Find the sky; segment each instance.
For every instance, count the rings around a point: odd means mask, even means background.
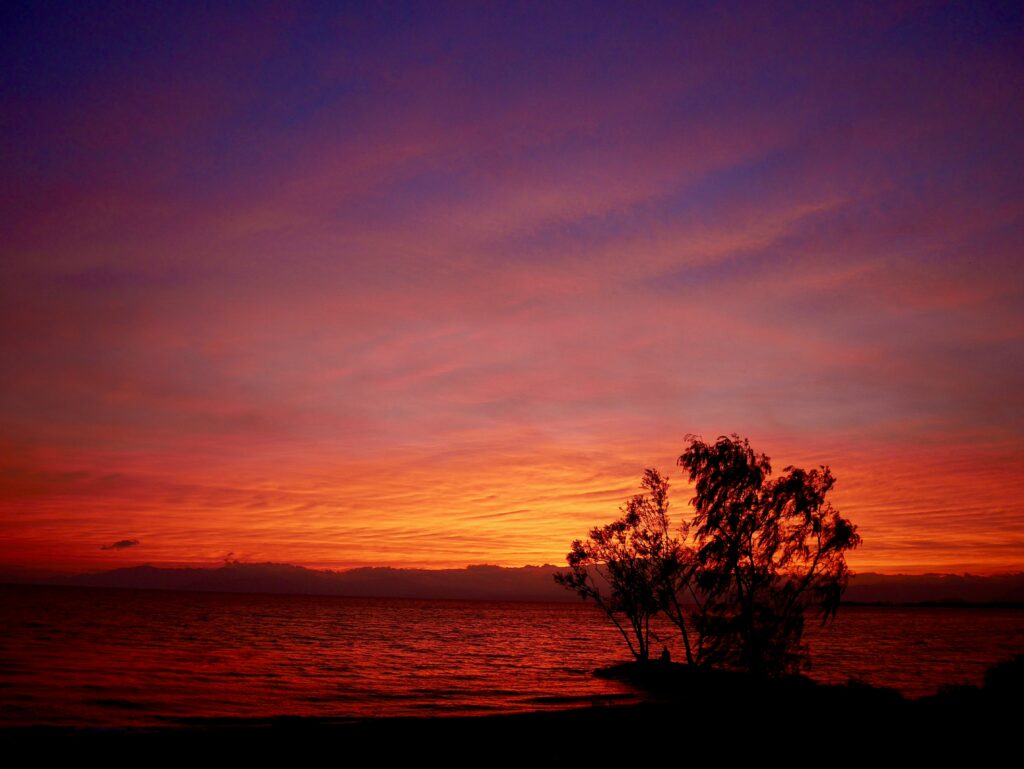
[[[376,3],[184,4],[4,3],[0,38],[0,565],[58,571],[91,571],[143,563],[205,565],[236,559],[321,567],[563,564],[571,541],[614,517],[650,465],[670,474],[674,519],[689,518],[691,490],[675,462],[688,436],[745,435],[776,467],[829,465],[837,480],[831,502],[857,525],[864,543],[847,558],[854,571],[993,573],[1024,570],[1024,12],[1018,3]]]

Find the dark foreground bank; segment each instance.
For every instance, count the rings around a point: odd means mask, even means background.
[[[325,718],[197,719],[166,728],[80,729],[29,726],[0,732],[4,748],[29,748],[36,760],[51,755],[158,756],[164,758],[294,758],[300,755],[350,755],[350,751],[374,751],[377,756],[432,756],[487,762],[512,756],[559,761],[600,762],[612,756],[635,756],[636,760],[724,754],[763,755],[837,755],[865,749],[935,754],[954,749],[980,756],[1018,741],[1024,655],[990,669],[983,685],[950,687],[929,698],[910,700],[893,690],[860,684],[824,685],[805,679],[772,681],[716,671],[691,671],[679,665],[621,665],[598,673],[630,682],[647,698],[644,702],[540,712],[460,717],[329,719]]]

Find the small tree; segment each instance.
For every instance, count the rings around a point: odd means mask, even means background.
[[[649,584],[654,604],[680,631],[688,664],[694,664],[694,660],[684,605],[687,600],[697,598],[693,591],[691,581],[693,574],[693,552],[684,546],[688,528],[686,523],[681,524],[678,537],[673,535],[668,514],[669,504],[668,496],[669,482],[655,469],[646,469],[642,485],[648,492],[636,495],[627,502],[625,512],[632,529],[637,551],[646,564]]]
[[[734,434],[710,444],[688,435],[689,446],[677,461],[695,484],[695,516],[691,524],[695,549],[693,577],[702,598],[696,620],[701,647],[700,659],[767,675],[795,673],[808,661],[802,642],[805,610],[816,608],[823,623],[833,618],[848,580],[845,552],[861,543],[854,524],[839,515],[825,499],[835,482],[828,467],[807,471],[789,466],[782,477],[770,481],[771,467],[767,455],[754,453],[748,442]]]
[[[670,560],[680,544],[670,536],[667,514],[667,482],[655,469],[647,469],[641,486],[647,491],[631,498],[621,510],[622,516],[608,525],[591,529],[587,541],[575,540],[567,557],[569,572],[555,573],[555,581],[576,592],[585,600],[592,599],[617,627],[635,658],[641,661],[648,660],[650,649],[650,619],[665,605],[667,580],[672,579]]]

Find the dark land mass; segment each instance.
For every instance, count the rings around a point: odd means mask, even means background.
[[[217,568],[169,568],[146,565],[82,575],[64,576],[0,572],[0,582],[123,588],[254,593],[332,595],[359,597],[485,600],[578,601],[578,596],[554,583],[553,574],[561,568],[549,565],[512,568],[484,565],[439,570],[368,567],[342,571],[318,570],[285,564],[232,562]],[[914,575],[886,575],[867,573],[854,575],[844,596],[846,603],[888,604],[975,605],[1024,605],[1024,573],[987,576],[938,574]]]
[[[638,761],[694,759],[730,761],[736,757],[821,759],[881,749],[886,757],[946,754],[948,750],[969,751],[973,763],[1017,744],[1019,725],[1019,697],[1024,688],[1024,655],[991,668],[982,687],[964,686],[946,688],[928,699],[908,700],[895,691],[851,682],[844,686],[818,684],[804,678],[765,680],[746,675],[658,662],[624,664],[597,673],[629,682],[647,698],[641,703],[473,717],[327,719],[297,718],[183,720],[165,728],[86,729],[31,727],[0,731],[0,743],[11,749],[30,748],[34,760],[71,755],[139,758],[158,755],[162,758],[298,760],[324,756],[355,760],[352,750],[369,751],[374,762],[404,756],[436,756],[457,762],[487,763],[511,758],[606,765],[609,760],[630,757]]]
[[[979,605],[1024,603],[1024,573],[1006,574],[990,576],[943,574],[907,575],[885,575],[873,573],[864,573],[853,576],[844,595],[844,603],[933,604],[945,603],[951,605],[974,604]]]

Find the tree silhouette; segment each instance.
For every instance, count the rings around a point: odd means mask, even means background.
[[[774,481],[768,456],[754,452],[747,441],[734,434],[709,444],[692,435],[678,462],[695,485],[694,517],[673,536],[668,515],[668,481],[655,469],[646,470],[642,483],[644,492],[629,499],[613,523],[592,529],[586,541],[575,540],[567,557],[570,571],[554,575],[557,582],[596,602],[617,627],[637,660],[649,659],[651,619],[660,612],[679,628],[689,664],[711,664],[772,676],[796,673],[809,662],[802,640],[805,613],[817,609],[823,623],[833,619],[849,577],[844,553],[861,543],[855,527],[825,500],[835,481],[828,467],[807,471],[789,466]]]
[[[647,469],[642,485],[646,492],[632,497],[621,510],[622,516],[606,526],[591,529],[587,541],[575,540],[567,557],[569,572],[555,573],[555,581],[577,592],[584,600],[592,599],[617,627],[635,658],[641,661],[648,660],[650,651],[650,619],[661,607],[664,596],[666,556],[675,545],[670,536],[667,515],[667,483],[656,470]]]
[[[693,580],[702,598],[695,620],[701,643],[700,660],[769,675],[794,674],[808,663],[802,640],[805,612],[815,607],[823,623],[833,619],[849,577],[844,553],[861,543],[855,527],[825,500],[835,481],[828,467],[807,471],[789,466],[776,480],[770,480],[772,469],[767,455],[754,453],[747,440],[734,435],[720,437],[712,445],[688,435],[689,446],[677,460],[695,484],[694,517],[691,526],[694,544]]]

